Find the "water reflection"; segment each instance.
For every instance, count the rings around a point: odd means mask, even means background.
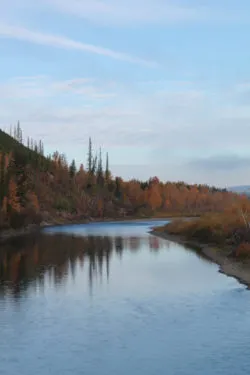
[[[77,268],[84,270],[88,275],[88,281],[90,292],[93,285],[94,280],[98,279],[102,281],[104,277],[108,282],[110,271],[110,261],[112,256],[122,257],[124,250],[134,252],[140,249],[149,249],[152,251],[158,251],[163,246],[163,242],[156,237],[150,236],[141,237],[137,236],[130,237],[92,236],[81,236],[65,235],[60,233],[55,235],[42,234],[38,236],[14,239],[0,249],[0,296],[5,297],[7,295],[17,299],[23,294],[25,294],[29,287],[35,287],[44,288],[45,283],[55,286],[62,285],[70,278],[74,280]]]

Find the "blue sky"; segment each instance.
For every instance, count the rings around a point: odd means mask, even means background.
[[[224,186],[250,183],[250,177],[250,48],[250,2],[246,0],[143,0],[70,0],[10,0],[1,2],[0,23],[0,54],[1,58],[0,81],[0,125],[4,130],[19,120],[26,136],[30,135],[44,141],[47,152],[57,151],[65,152],[69,160],[75,158],[78,163],[86,161],[88,137],[92,137],[94,144],[110,154],[110,163],[113,173],[126,178],[136,177],[146,179],[157,174],[162,180],[184,180],[188,182],[206,183]]]

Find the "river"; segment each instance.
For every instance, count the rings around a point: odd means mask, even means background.
[[[217,272],[219,267],[185,247],[147,234],[151,226],[161,224],[155,220],[136,222],[108,223],[66,226],[45,229],[42,234],[13,240],[0,249],[0,374],[7,375],[19,374],[24,375],[161,375],[241,375],[250,373],[250,292],[235,280]]]

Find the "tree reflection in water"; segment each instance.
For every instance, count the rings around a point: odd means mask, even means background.
[[[110,259],[114,254],[122,258],[124,250],[137,251],[144,245],[151,250],[158,251],[162,243],[157,237],[150,236],[142,237],[125,237],[93,236],[79,237],[70,235],[60,234],[48,235],[43,234],[36,236],[31,236],[13,239],[0,248],[0,295],[3,297],[10,295],[17,299],[27,291],[29,287],[37,287],[41,290],[47,281],[51,285],[58,286],[63,285],[70,276],[74,281],[77,267],[82,270],[87,267],[89,286],[91,292],[94,280],[98,278],[102,281],[104,276],[108,282],[110,270]]]

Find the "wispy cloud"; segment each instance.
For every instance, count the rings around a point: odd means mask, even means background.
[[[31,0],[24,0],[20,1],[10,0],[1,5],[2,14],[6,17],[12,18],[19,14],[25,17],[33,15],[38,15],[39,12],[43,11],[62,14],[71,15],[95,24],[110,26],[116,26],[120,27],[137,25],[156,24],[164,24],[195,21],[205,18],[208,11],[207,7],[203,7],[195,5],[186,5],[169,0],[110,0],[106,1],[100,0],[72,0],[69,2],[65,0],[39,0],[35,2]]]
[[[106,1],[100,0],[94,0],[90,1],[86,0],[72,0],[70,3],[65,0],[45,0],[51,9],[55,9],[66,14],[72,14],[92,22],[108,26],[117,26],[160,25],[183,24],[196,24],[229,22],[229,23],[249,21],[249,15],[246,14],[244,4],[233,4],[223,0],[219,1],[209,0],[199,1],[201,0],[139,0],[110,0]]]
[[[202,1],[196,0],[178,0],[178,2],[174,0],[93,0],[71,0],[70,2],[66,0],[39,0],[35,2],[31,0],[24,0],[20,1],[10,0],[1,4],[1,11],[5,19],[16,19],[18,14],[25,18],[34,16],[37,17],[39,13],[44,11],[51,14],[59,14],[70,15],[88,22],[94,24],[110,27],[135,27],[147,25],[193,24],[215,23],[228,22],[240,22],[249,21],[249,17],[245,11],[244,4],[237,4],[237,6],[231,2],[221,0],[220,2],[212,0],[206,0]]]
[[[44,75],[39,76],[17,77],[11,79],[6,82],[0,83],[0,99],[5,100],[9,99],[16,100],[26,99],[30,100],[32,97],[32,101],[41,99],[42,98],[48,99],[52,97],[56,98],[61,95],[70,95],[71,99],[77,96],[82,97],[82,99],[105,99],[113,97],[116,95],[115,90],[110,90],[108,82],[106,85],[100,83],[96,83],[94,79],[88,78],[74,78],[66,80],[56,80]]]
[[[78,41],[62,36],[43,33],[36,31],[30,30],[24,27],[20,27],[2,23],[0,23],[0,37],[18,40],[52,47],[72,50],[76,50],[90,53],[105,56],[114,59],[147,66],[149,67],[153,67],[157,66],[156,62],[150,61],[132,56],[128,54],[120,52],[94,45],[85,43]]]
[[[89,0],[74,0],[70,2],[63,0],[45,0],[45,4],[50,8],[64,13],[71,14],[84,19],[101,24],[121,26],[136,24],[142,24],[168,23],[184,21],[190,21],[198,18],[204,10],[201,8],[176,4],[172,1],[152,0],[131,0],[123,1],[111,0],[107,1],[95,0],[87,1]]]
[[[88,134],[96,138],[100,144],[108,143],[110,147],[114,145],[150,147],[150,158],[160,163],[169,156],[188,157],[201,153],[205,156],[211,154],[211,145],[216,149],[226,153],[233,148],[247,149],[250,130],[245,107],[237,106],[232,102],[233,113],[228,113],[229,104],[222,106],[224,94],[220,93],[221,98],[220,107],[217,102],[217,96],[200,89],[198,85],[176,82],[176,86],[171,80],[169,87],[165,81],[165,89],[155,87],[142,93],[140,81],[131,87],[117,82],[110,82],[87,77],[73,77],[69,79],[60,80],[42,75],[33,77],[19,77],[0,83],[0,123],[4,125],[20,120],[28,133],[41,124],[48,133],[48,140],[65,141],[71,142],[69,134],[77,134],[77,139],[71,141],[75,142]],[[75,131],[65,131],[61,129],[68,126]],[[237,115],[237,126],[234,124]]]
[[[42,124],[47,131],[49,140],[55,139],[59,142],[59,138],[69,141],[69,131],[61,131],[62,127],[70,125],[70,134],[93,135],[101,144],[106,143],[110,145],[145,146],[161,144],[163,137],[168,148],[174,146],[171,137],[176,137],[175,127],[179,133],[184,124],[180,117],[180,109],[184,112],[183,116],[191,122],[198,103],[198,93],[194,95],[193,90],[188,90],[183,88],[183,92],[167,92],[159,94],[155,91],[141,94],[140,85],[136,90],[136,85],[130,90],[125,89],[121,86],[82,77],[58,81],[45,76],[37,77],[19,77],[0,84],[0,93],[2,105],[5,110],[0,116],[1,124],[6,121],[10,122],[18,120],[13,116],[18,116],[28,134],[31,129]],[[66,94],[68,99],[63,100]],[[5,113],[8,107],[8,114]],[[54,135],[59,132],[59,136]]]

